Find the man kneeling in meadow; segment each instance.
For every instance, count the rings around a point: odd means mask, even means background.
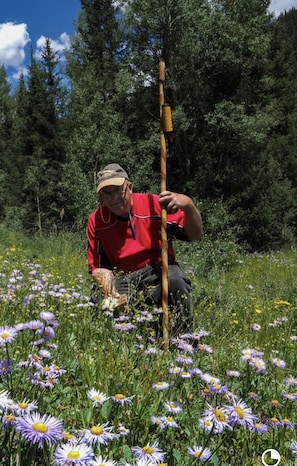
[[[104,298],[111,297],[120,298],[123,294],[129,296],[132,289],[145,294],[147,302],[157,306],[162,303],[162,251],[161,228],[161,214],[163,207],[167,212],[168,266],[168,305],[176,310],[178,320],[190,321],[192,312],[191,282],[186,276],[176,261],[172,240],[177,239],[184,241],[195,241],[200,239],[202,234],[202,222],[200,213],[190,197],[182,194],[166,191],[157,194],[134,193],[127,173],[120,165],[113,163],[103,168],[98,174],[98,181],[97,192],[100,197],[100,207],[90,214],[87,225],[88,253],[88,263],[89,271],[102,291]]]

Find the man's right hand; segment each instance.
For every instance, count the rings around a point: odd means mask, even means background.
[[[98,286],[102,288],[104,294],[104,298],[106,298],[110,296],[117,297],[119,296],[115,289],[115,285],[114,276],[111,270],[103,268],[97,268],[92,271],[92,275],[94,279],[98,284]]]

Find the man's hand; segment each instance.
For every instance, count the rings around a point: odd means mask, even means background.
[[[191,241],[200,240],[202,233],[202,221],[200,213],[190,197],[186,195],[172,192],[168,191],[163,191],[159,196],[159,201],[162,208],[166,209],[168,214],[173,214],[180,210],[184,211],[185,216],[184,219],[184,228],[188,236]]]
[[[168,191],[163,191],[159,196],[159,200],[161,207],[167,210],[167,213],[171,214],[176,213],[179,209],[184,211],[189,207],[194,206],[193,202],[191,198],[185,195]]]
[[[104,298],[110,297],[111,296],[115,297],[119,297],[119,294],[116,292],[115,287],[114,276],[111,270],[103,268],[97,268],[92,271],[92,275],[94,279],[102,289],[104,294]]]

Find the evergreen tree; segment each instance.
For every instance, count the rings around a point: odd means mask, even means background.
[[[96,206],[95,194],[96,173],[103,165],[117,160],[127,167],[131,152],[129,141],[124,131],[125,125],[124,115],[119,111],[121,96],[126,93],[121,89],[127,85],[121,81],[120,68],[119,64],[122,45],[119,27],[116,19],[117,11],[111,0],[82,0],[82,9],[77,24],[77,31],[73,39],[71,51],[68,55],[68,70],[72,85],[70,118],[72,129],[64,175],[68,185],[68,197],[79,213],[75,220],[84,226],[90,210]],[[77,180],[76,190],[73,190],[73,179]]]
[[[6,207],[14,203],[14,197],[9,187],[12,182],[14,173],[14,155],[12,151],[12,135],[13,113],[12,100],[10,93],[11,88],[9,84],[4,66],[0,66],[0,220],[3,221],[6,211]]]
[[[64,139],[65,135],[61,113],[58,105],[61,101],[60,78],[55,73],[58,63],[57,55],[53,52],[50,43],[50,39],[47,39],[42,54],[42,59],[39,63],[32,53],[29,71],[28,88],[28,103],[26,153],[28,161],[25,177],[25,190],[28,212],[25,226],[28,230],[37,228],[40,234],[45,230],[58,228],[61,220],[60,215],[64,203],[62,193],[61,181],[62,173],[62,163],[64,159]]]

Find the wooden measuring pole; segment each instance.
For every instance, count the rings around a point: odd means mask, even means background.
[[[165,350],[168,350],[169,346],[169,331],[168,333],[169,323],[168,298],[168,255],[167,232],[167,211],[163,207],[161,214],[161,228],[162,250],[162,299],[163,321],[163,345]],[[165,76],[165,62],[161,60],[159,64],[159,92],[160,114],[160,136],[161,154],[160,152],[161,160],[161,192],[166,190],[166,157],[167,153],[166,142],[163,125],[163,110],[165,102],[165,94],[164,90]]]

